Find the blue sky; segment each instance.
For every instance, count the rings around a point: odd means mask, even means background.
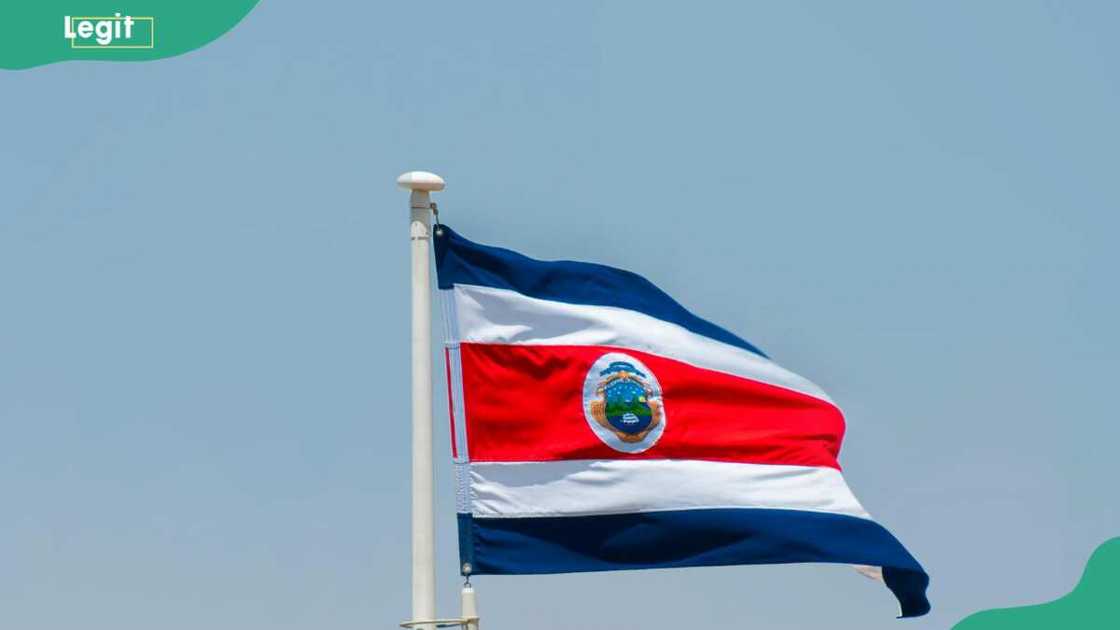
[[[735,332],[824,387],[846,411],[850,430],[841,459],[848,481],[868,509],[906,543],[932,574],[932,615],[901,623],[888,591],[840,566],[745,567],[476,580],[488,628],[675,628],[736,624],[762,628],[943,628],[979,609],[1049,600],[1071,589],[1093,548],[1120,531],[1113,460],[1120,435],[1111,394],[1120,354],[1120,301],[1116,289],[1120,148],[1117,7],[1110,3],[1009,2],[727,3],[671,8],[638,3],[289,3],[264,1],[229,36],[184,57],[143,64],[69,63],[0,75],[0,498],[0,625],[16,628],[390,628],[408,614],[408,253],[406,197],[392,186],[397,174],[417,167],[442,173],[449,186],[438,198],[444,220],[470,238],[545,258],[589,260],[637,270],[699,314]],[[452,485],[442,387],[436,387],[441,610],[453,613],[457,586]]]

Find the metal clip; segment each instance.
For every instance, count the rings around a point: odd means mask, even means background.
[[[443,232],[442,226],[439,220],[439,214],[438,207],[437,203],[433,201],[434,202],[430,202],[430,208],[433,214],[434,219],[435,233],[436,236],[442,236]]]

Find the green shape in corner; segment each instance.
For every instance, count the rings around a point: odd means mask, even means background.
[[[1114,630],[1120,627],[1120,542],[1120,538],[1113,538],[1099,547],[1090,558],[1080,582],[1068,595],[1052,602],[1024,607],[990,610],[971,615],[955,626],[952,630],[1023,630],[1073,628],[1080,630]]]
[[[0,19],[5,25],[5,35],[0,40],[0,69],[22,69],[61,61],[80,60],[123,61],[146,61],[174,56],[202,47],[232,29],[257,4],[258,0],[36,0],[18,0],[0,8]]]

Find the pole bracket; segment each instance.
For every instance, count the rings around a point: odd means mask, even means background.
[[[476,623],[481,619],[478,617],[463,617],[459,618],[438,619],[420,620],[412,620],[400,623],[400,627],[405,628],[415,628],[427,625],[433,625],[437,628],[448,628],[453,627],[468,628],[470,623]]]

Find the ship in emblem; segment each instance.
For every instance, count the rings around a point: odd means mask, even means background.
[[[660,387],[650,371],[633,357],[620,353],[608,353],[595,362],[588,373],[584,389],[584,405],[589,424],[598,436],[611,447],[624,452],[640,452],[652,446],[660,436],[664,428],[665,416]]]

